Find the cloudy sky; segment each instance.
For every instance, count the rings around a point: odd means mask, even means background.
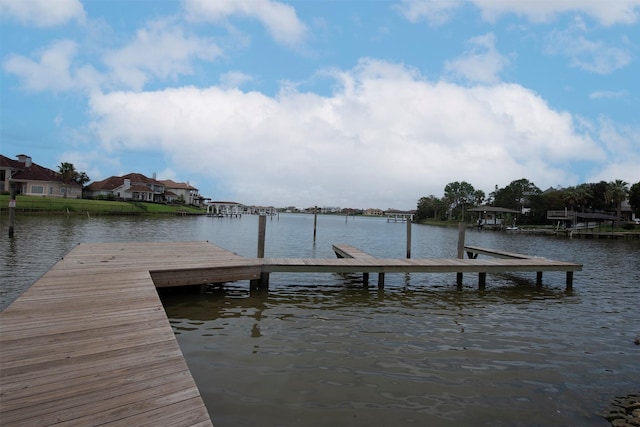
[[[374,0],[331,1],[213,0],[154,1],[4,0],[0,1],[0,153],[9,157],[25,153],[39,164],[56,170],[61,161],[70,162],[96,180],[132,172],[192,183],[204,197],[259,205],[413,209],[421,196],[442,196],[446,183],[464,180],[487,193],[523,177],[543,188],[619,179],[632,183],[640,181],[640,0],[529,0]]]

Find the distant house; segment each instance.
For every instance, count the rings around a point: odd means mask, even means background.
[[[97,198],[113,198],[123,200],[153,202],[165,202],[165,185],[161,182],[138,173],[131,173],[123,176],[113,176],[101,181],[97,181],[90,184],[85,191],[88,197]]]
[[[165,200],[170,203],[175,202],[181,199],[185,203],[191,205],[201,205],[204,200],[198,193],[198,189],[192,186],[188,183],[180,183],[170,180],[162,180],[160,181],[165,187]]]
[[[12,183],[16,185],[16,193],[26,195],[58,197],[82,198],[82,185],[77,183],[65,183],[62,179],[61,175],[57,172],[34,163],[29,155],[19,154],[16,161],[0,154],[0,192],[8,192]]]
[[[384,211],[382,209],[374,208],[369,208],[364,211],[364,213],[365,215],[382,216],[384,215]]]

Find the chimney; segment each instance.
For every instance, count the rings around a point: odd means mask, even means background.
[[[18,161],[25,164],[25,167],[30,167],[32,164],[32,160],[30,156],[23,154],[19,154],[18,156],[17,154]]]

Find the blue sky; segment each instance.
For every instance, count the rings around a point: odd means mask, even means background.
[[[421,196],[442,196],[446,183],[464,180],[487,193],[523,177],[543,188],[622,179],[630,183],[640,182],[640,0],[570,0],[548,1],[470,0],[329,1],[209,0],[155,1],[1,0],[0,5],[0,153],[9,157],[27,153],[38,164],[54,169],[62,162],[70,162],[96,180],[132,172],[192,183],[204,197],[258,205],[412,209]]]

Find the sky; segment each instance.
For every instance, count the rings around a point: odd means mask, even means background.
[[[631,184],[640,181],[640,0],[396,0],[310,0],[288,1],[258,0],[1,0],[0,11],[0,153],[13,159],[17,154],[29,154],[35,163],[56,170],[60,162],[70,162],[94,181],[135,172],[190,184],[211,200],[270,206],[414,209],[422,196],[442,197],[447,183],[465,181],[487,194],[524,177],[542,189],[621,179]]]

